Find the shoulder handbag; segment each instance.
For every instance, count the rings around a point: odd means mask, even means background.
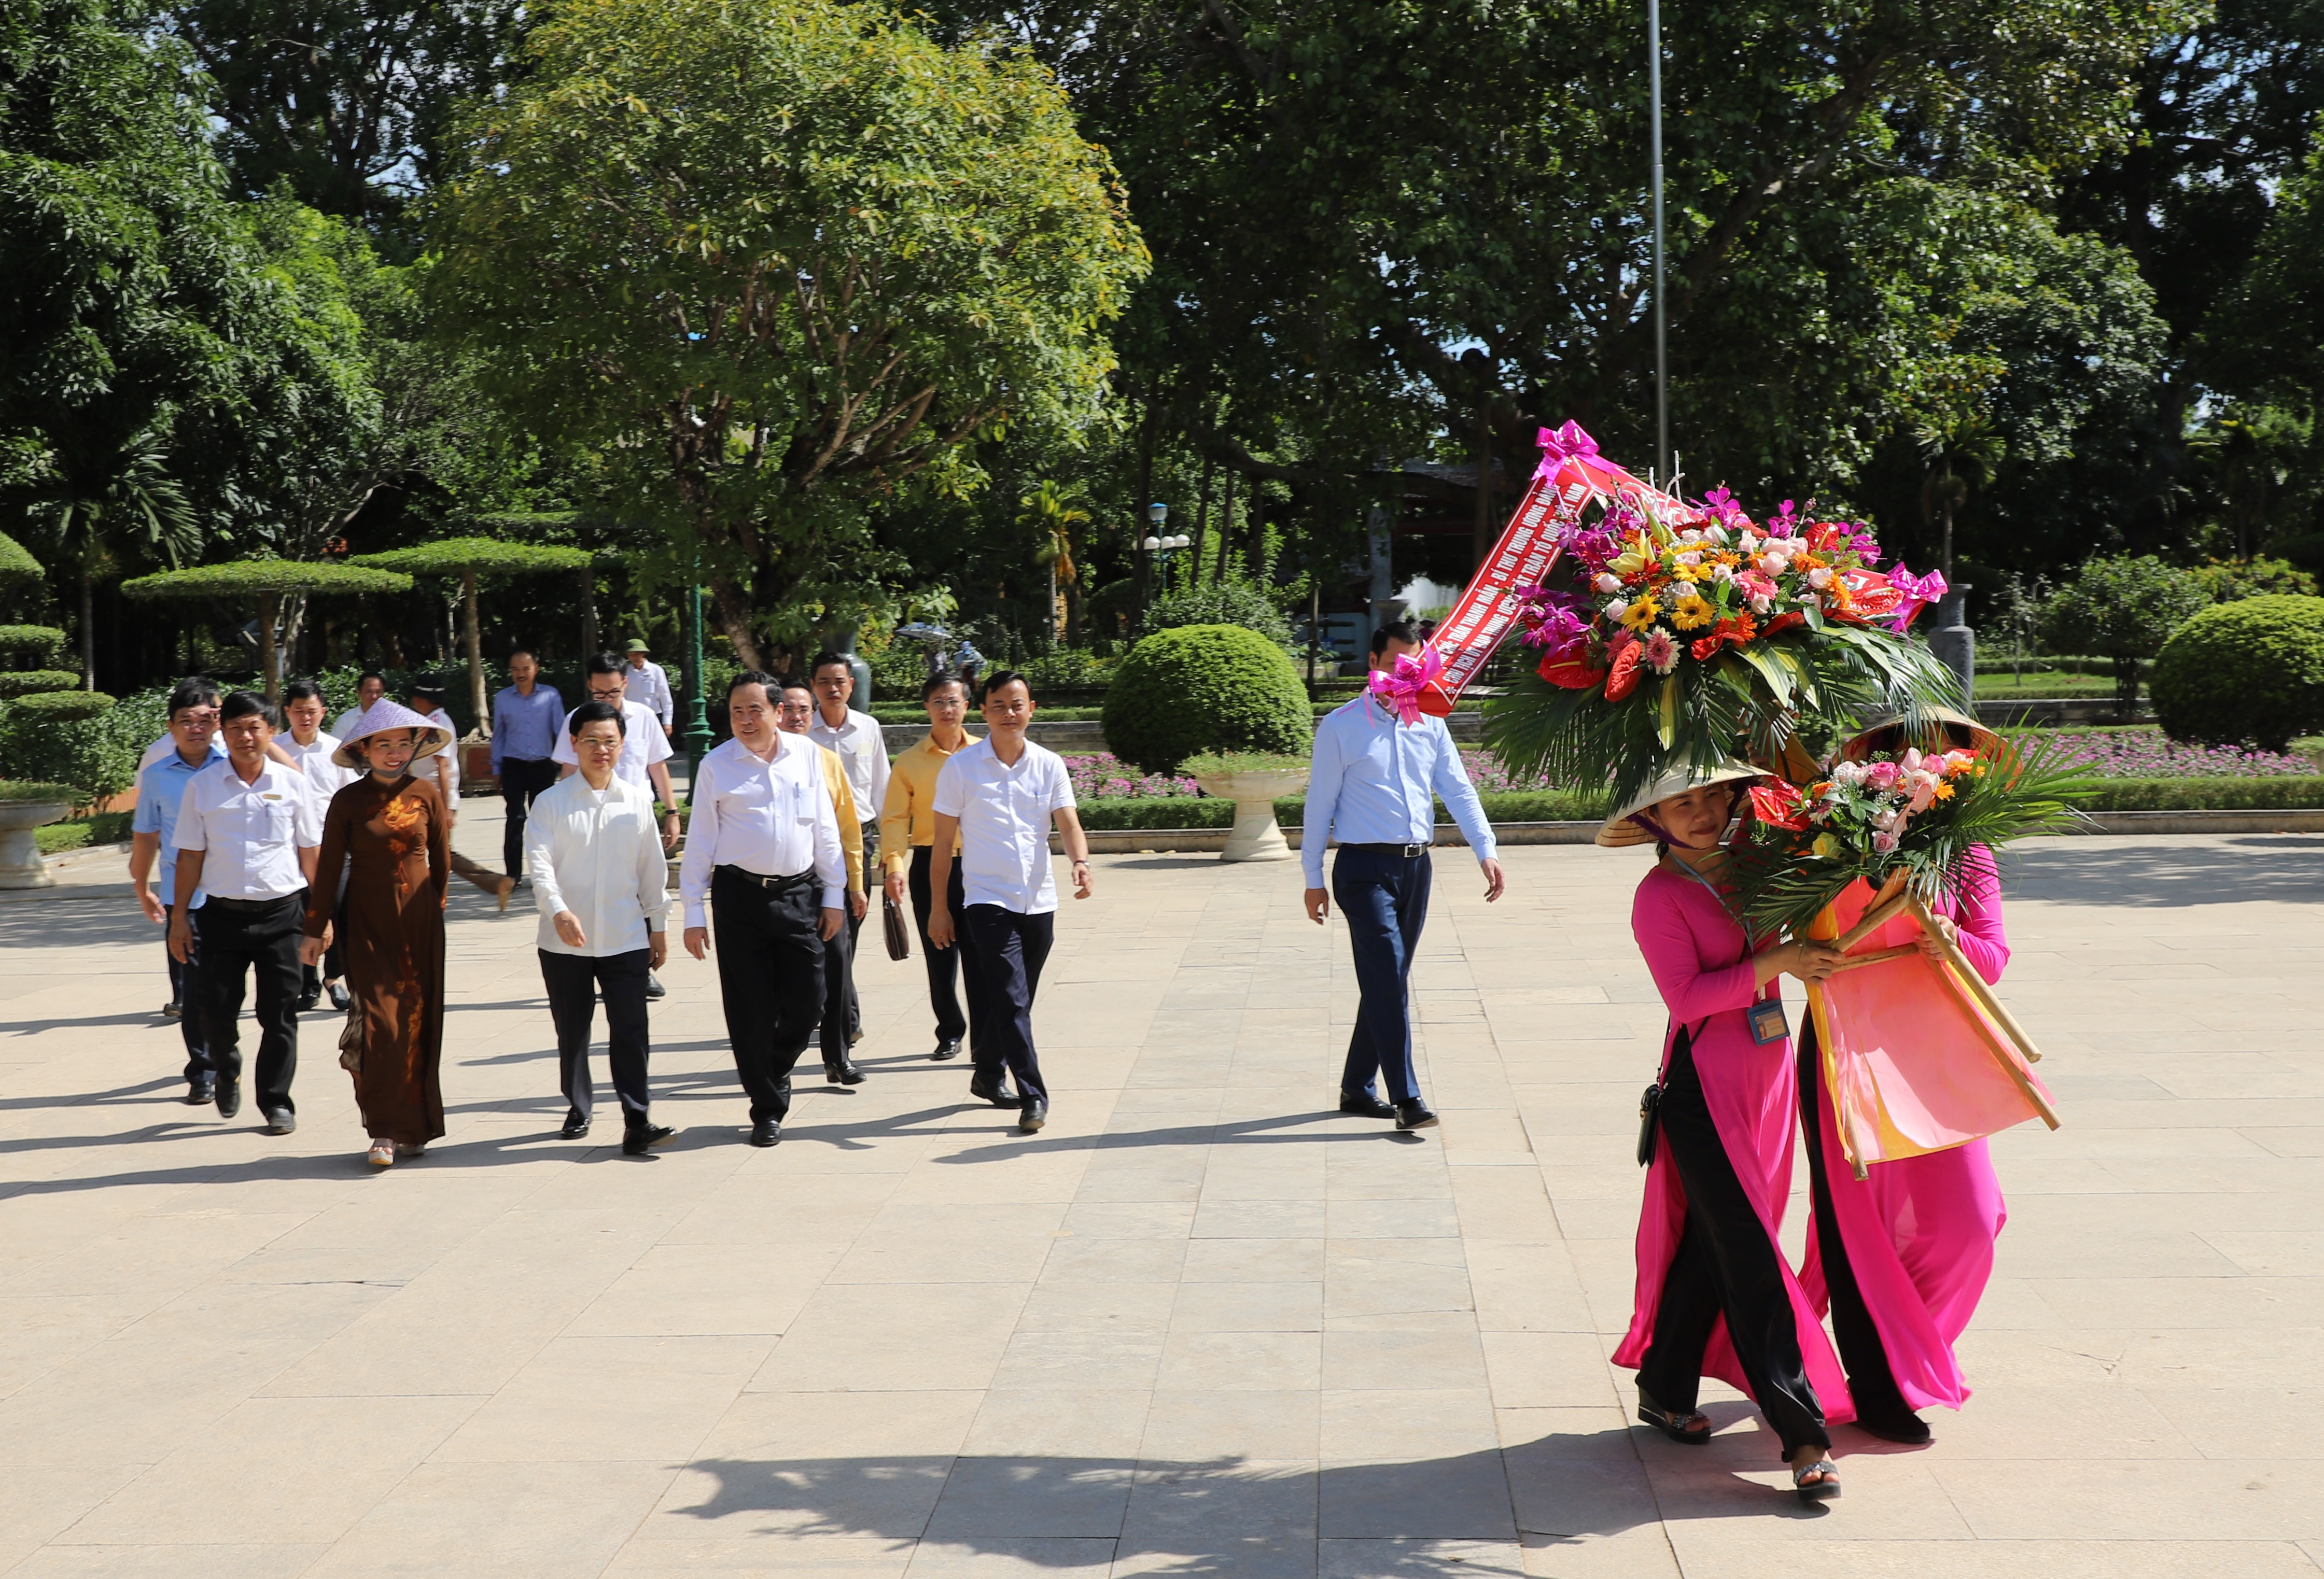
[[[910,932],[904,919],[902,906],[895,900],[882,895],[883,926],[887,952],[891,960],[903,960],[910,956]]]
[[[340,1066],[352,1074],[360,1075],[364,1039],[364,1026],[362,1005],[357,1002],[350,1004],[346,1022],[338,1039]]]
[[[1640,1128],[1637,1146],[1637,1161],[1641,1168],[1650,1166],[1656,1152],[1659,1120],[1658,1112],[1666,1078],[1663,1075],[1643,1090],[1639,1106]],[[1676,1031],[1670,1055],[1674,1059],[1682,1049],[1691,1049],[1691,1030],[1681,1025]]]

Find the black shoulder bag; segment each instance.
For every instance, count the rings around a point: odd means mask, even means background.
[[[1658,1110],[1664,1089],[1664,1082],[1659,1077],[1655,1082],[1646,1087],[1642,1094],[1639,1107],[1640,1128],[1637,1147],[1637,1158],[1639,1167],[1648,1167],[1653,1161],[1656,1151],[1658,1129]],[[1683,1050],[1691,1050],[1692,1033],[1689,1027],[1680,1026],[1675,1033],[1671,1051],[1671,1058],[1675,1059]]]

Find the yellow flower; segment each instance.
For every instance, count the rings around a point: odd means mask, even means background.
[[[1641,630],[1653,623],[1661,614],[1660,605],[1650,596],[1645,596],[1629,604],[1622,618],[1622,623],[1633,631]]]
[[[1934,798],[1940,801],[1951,798],[1956,791],[1950,784],[1941,781],[1933,786],[1932,794]]]
[[[1677,601],[1671,615],[1671,623],[1681,629],[1692,629],[1710,624],[1715,617],[1715,611],[1708,601],[1697,594],[1684,597]]]
[[[1843,846],[1839,838],[1831,832],[1826,832],[1818,836],[1811,847],[1812,855],[1820,858],[1831,859],[1836,858],[1842,853]]]

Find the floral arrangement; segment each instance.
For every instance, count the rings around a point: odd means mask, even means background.
[[[2072,803],[2091,787],[2089,769],[2052,739],[2024,736],[2004,739],[1988,749],[1955,749],[1924,754],[1916,748],[1861,761],[1835,760],[1803,787],[1772,776],[1749,790],[1751,812],[1729,859],[1738,914],[1755,933],[1779,932],[1801,937],[1826,906],[1859,877],[1877,890],[1899,871],[1924,904],[1954,890],[1973,847],[1996,848],[2034,833],[2062,831],[2078,819]]]
[[[1537,671],[1488,711],[1488,739],[1514,767],[1575,784],[1610,778],[1617,801],[1670,770],[1708,767],[1745,749],[1757,762],[1799,761],[1846,731],[1863,711],[1912,711],[1931,702],[1960,705],[1958,680],[1906,631],[1917,613],[1946,591],[1941,575],[1914,576],[1896,565],[1883,571],[1881,546],[1863,525],[1815,518],[1789,501],[1769,520],[1756,523],[1724,489],[1693,504],[1637,494],[1591,503],[1560,524],[1554,573],[1541,584],[1517,588],[1524,640],[1542,652]]]

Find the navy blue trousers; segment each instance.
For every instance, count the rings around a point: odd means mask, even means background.
[[[1031,1013],[1042,969],[1054,941],[1055,913],[1020,913],[993,904],[972,904],[957,913],[957,923],[968,932],[973,950],[964,961],[970,991],[970,1014],[977,1031],[970,1056],[979,1074],[990,1079],[1005,1068],[1016,1081],[1018,1092],[1027,1104],[1047,1097],[1033,1042]]]
[[[1416,1101],[1418,1096],[1409,1020],[1409,975],[1413,957],[1425,922],[1433,877],[1433,858],[1426,855],[1408,859],[1394,854],[1342,849],[1333,871],[1333,894],[1349,929],[1360,992],[1360,1005],[1341,1084],[1342,1095],[1372,1094],[1376,1076],[1386,1087],[1390,1102]]]

